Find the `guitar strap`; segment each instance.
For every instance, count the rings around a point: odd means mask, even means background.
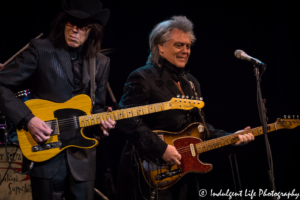
[[[90,74],[91,79],[90,84],[90,92],[92,103],[93,107],[95,103],[95,73],[96,61],[96,57],[91,58],[90,56],[89,60]]]
[[[206,135],[209,139],[210,135],[210,133],[207,127],[205,120],[203,116],[200,108],[197,108],[199,114],[201,118],[204,125],[205,131],[206,129],[206,134],[204,134],[204,138],[202,139],[205,139]],[[198,95],[196,91],[195,86],[193,82],[189,80],[190,85],[194,93],[195,97],[198,97]]]
[[[113,184],[113,179],[111,174],[111,170],[109,164],[108,158],[105,146],[104,141],[100,139],[100,141],[98,141],[102,143],[102,150],[103,154],[105,157],[106,163],[105,182],[106,187],[109,192],[108,196],[110,193],[113,197],[115,194],[115,188]],[[96,57],[91,58],[91,56],[89,59],[90,75],[91,78],[90,91],[92,103],[93,107],[95,104],[95,75],[96,61]],[[108,199],[107,197],[103,195],[100,191],[95,188],[94,188],[98,195],[99,195],[104,199]]]

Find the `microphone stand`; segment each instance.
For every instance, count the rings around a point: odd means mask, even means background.
[[[257,101],[259,114],[263,129],[264,136],[267,155],[268,161],[269,170],[268,172],[271,189],[275,192],[276,192],[275,180],[274,176],[273,165],[271,150],[269,142],[267,135],[268,131],[267,124],[266,109],[264,104],[266,103],[262,98],[261,89],[260,84],[262,75],[263,75],[266,70],[266,64],[261,65],[256,64],[254,66],[254,73],[256,77],[257,89]],[[259,72],[259,69],[260,65],[262,67],[262,71],[260,76]],[[276,198],[274,195],[273,199],[276,200]]]

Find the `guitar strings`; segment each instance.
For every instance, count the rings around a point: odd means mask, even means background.
[[[129,108],[123,109],[110,112],[107,112],[107,114],[103,114],[106,112],[101,113],[97,113],[103,116],[101,117],[104,119],[106,118],[104,117],[112,119],[116,116],[122,115],[123,118],[134,117],[133,112],[134,114],[133,110],[129,111],[133,114],[129,114],[126,112],[124,113],[127,113],[127,117],[123,115],[121,111],[128,109]],[[138,112],[137,116],[142,115],[143,115],[155,112],[163,111],[165,109],[161,110],[150,111],[153,110],[151,106],[148,113],[141,113],[140,111],[136,111],[137,114]],[[59,120],[57,121],[61,122],[68,122],[72,123],[74,119],[75,118],[68,118]],[[101,118],[94,116],[98,114],[96,114],[86,115],[88,116],[92,116],[92,118],[91,120],[97,121],[97,124],[99,119],[101,120]],[[79,118],[77,117],[75,117],[78,123]],[[154,103],[153,105],[155,105]],[[116,118],[118,118],[117,116]]]
[[[104,115],[105,111],[104,113],[99,113],[97,114],[101,114],[103,119],[105,119],[104,116],[107,118],[113,119],[115,116],[119,116],[120,113],[121,115],[120,111],[125,110],[127,109],[121,109],[123,110],[119,110],[119,112],[115,111],[109,112],[109,114]],[[62,119],[58,120],[58,123],[62,125],[66,124],[67,123],[72,123],[74,122],[74,118],[65,118],[67,119]],[[99,118],[100,120],[102,119],[98,117],[98,118],[93,115],[97,115],[96,114],[93,114],[89,115],[86,116],[92,116],[92,120],[91,118],[90,120],[98,122],[96,124],[101,124],[101,122],[99,123]],[[79,123],[79,117],[75,117],[76,123]],[[143,115],[148,113],[142,113],[141,113],[137,111],[138,115]],[[129,113],[127,117],[123,116],[122,116],[123,118],[134,117],[133,115],[131,116],[129,116]],[[92,124],[88,124],[87,126],[91,125]],[[54,120],[49,120],[52,121],[56,121]],[[150,108],[151,110],[153,109],[151,108]],[[132,111],[131,111],[132,113],[134,112]],[[149,113],[153,113],[151,112],[150,112]],[[156,110],[155,112],[157,112]]]
[[[204,145],[202,144],[203,145],[199,144],[195,144],[196,148],[200,146],[201,150],[205,150],[206,151],[211,149],[209,147],[211,146],[216,147],[219,145],[215,144],[211,144],[209,143]],[[190,146],[185,146],[187,147],[184,147],[177,149],[179,153],[180,153],[190,152]],[[231,139],[230,137],[230,140],[234,140],[237,139],[237,135],[241,134],[241,132],[235,134],[233,134]],[[225,143],[225,141],[222,142]]]
[[[185,146],[187,147],[183,147],[176,150],[180,153],[184,153],[192,151],[190,150],[190,146]],[[199,144],[194,145],[196,146]]]
[[[74,128],[81,126],[78,124],[80,124],[78,116],[77,118],[76,116],[74,120],[74,118],[69,118],[58,120],[57,120],[60,130],[65,130],[71,127]],[[102,122],[98,123],[98,120],[94,118],[92,121],[94,121],[94,124],[88,124],[87,126],[91,125],[102,124],[100,123]],[[56,120],[49,120],[50,121],[46,121],[52,123],[54,121],[56,122]],[[50,125],[51,127],[51,124]]]

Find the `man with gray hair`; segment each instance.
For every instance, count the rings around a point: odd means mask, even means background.
[[[149,199],[154,196],[158,195],[160,200],[171,199],[198,199],[197,180],[195,175],[189,174],[185,175],[179,182],[165,190],[159,190],[157,195],[145,182],[135,155],[136,153],[150,161],[157,164],[161,163],[165,163],[170,166],[175,165],[180,165],[181,156],[174,146],[168,144],[151,130],[162,130],[172,132],[179,132],[193,122],[203,122],[203,114],[200,113],[197,108],[190,110],[170,110],[162,112],[149,114],[142,117],[136,117],[120,121],[119,128],[127,134],[128,140],[123,151],[119,174],[118,189],[118,199]],[[194,77],[185,70],[191,51],[191,46],[196,40],[193,30],[193,23],[184,16],[175,16],[168,20],[164,21],[158,24],[152,31],[149,38],[149,43],[151,52],[146,65],[137,69],[130,74],[124,87],[124,93],[120,103],[120,107],[126,108],[168,101],[178,94],[197,98],[201,97],[200,84]],[[209,139],[223,136],[229,134],[222,130],[214,129],[210,124],[206,123],[205,139]],[[254,140],[254,136],[250,133],[239,136],[240,141],[234,145],[242,145]]]

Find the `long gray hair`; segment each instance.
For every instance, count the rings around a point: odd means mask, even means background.
[[[196,38],[193,31],[193,23],[188,19],[184,16],[173,16],[170,20],[166,20],[156,25],[152,31],[151,32],[149,38],[150,54],[148,58],[147,63],[151,63],[153,62],[159,64],[160,64],[160,57],[161,57],[159,53],[158,44],[162,44],[166,42],[170,39],[170,34],[173,29],[178,29],[184,32],[189,34],[192,44],[196,41]]]

